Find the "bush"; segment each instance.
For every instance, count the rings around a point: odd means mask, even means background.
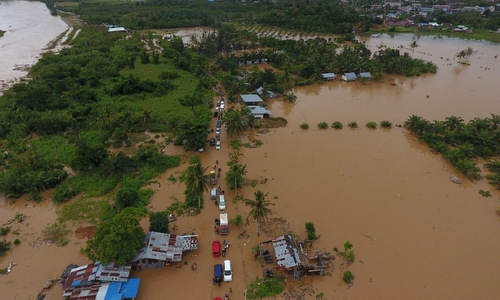
[[[5,236],[10,232],[11,228],[10,226],[5,226],[7,227],[1,227],[0,230],[0,236]]]
[[[392,128],[392,124],[391,122],[387,120],[384,120],[380,122],[380,126],[383,128]]]
[[[4,240],[0,242],[0,257],[5,255],[8,250],[10,250],[11,242],[8,242]]]
[[[14,240],[14,244],[17,245],[19,245],[21,243],[20,238],[19,240],[18,238]]]
[[[65,225],[61,223],[52,223],[54,224],[48,226],[42,231],[42,235],[44,239],[59,246],[66,246],[69,241],[66,237],[66,236],[70,231],[66,229]]]
[[[376,129],[377,127],[377,123],[372,121],[371,121],[367,123],[366,122],[365,126],[370,129]]]
[[[341,122],[337,121],[336,121],[334,122],[333,122],[331,127],[335,129],[341,129],[343,128],[343,124]]]
[[[343,280],[345,283],[350,285],[354,279],[354,277],[350,270],[346,271],[345,271],[343,275]]]
[[[231,224],[239,225],[242,224],[243,220],[242,216],[238,214],[239,215],[235,215],[237,216],[231,220]]]
[[[353,122],[349,122],[348,125],[349,127],[355,129],[353,128],[358,128],[358,125],[356,121],[351,121]]]
[[[247,295],[247,299],[260,299],[264,298],[273,297],[283,292],[284,290],[284,283],[280,277],[276,277],[269,279],[263,279],[257,278],[252,282],[250,284]]]
[[[300,128],[303,129],[308,129],[309,128],[309,124],[307,123],[302,123],[301,125],[300,123]]]
[[[326,129],[328,128],[328,124],[325,122],[321,122],[317,124],[317,127],[320,129]]]
[[[69,183],[66,182],[61,184],[55,189],[53,200],[54,203],[61,203],[65,202],[79,194],[80,192],[79,188]]]
[[[308,222],[304,224],[307,232],[308,238],[310,240],[314,240],[318,237],[316,237],[315,228],[314,224],[312,222]]]

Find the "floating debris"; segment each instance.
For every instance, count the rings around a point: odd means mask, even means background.
[[[450,176],[450,180],[455,183],[457,184],[461,184],[462,182],[460,179],[455,176]]]

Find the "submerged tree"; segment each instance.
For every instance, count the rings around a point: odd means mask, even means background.
[[[186,187],[185,194],[187,195],[187,199],[192,198],[197,200],[197,205],[199,209],[201,206],[201,200],[205,191],[208,191],[208,187],[210,183],[210,175],[206,173],[207,167],[203,167],[201,162],[199,156],[195,155],[191,160],[191,163],[188,167],[187,171],[185,172],[185,176],[184,180]],[[187,203],[189,206],[195,203]]]

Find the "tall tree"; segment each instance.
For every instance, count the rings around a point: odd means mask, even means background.
[[[210,174],[206,173],[207,167],[203,167],[201,162],[199,156],[196,155],[191,159],[191,163],[188,167],[187,171],[185,172],[185,176],[184,181],[186,185],[185,195],[193,197],[198,200],[198,208],[202,207],[201,206],[201,200],[204,192],[207,191],[210,184]]]
[[[104,264],[114,262],[120,265],[128,263],[137,253],[142,243],[144,232],[139,221],[145,214],[144,210],[130,207],[124,210],[109,220],[105,221],[98,226],[94,237],[87,241],[87,246],[84,250],[90,260],[96,261],[100,261]]]
[[[149,230],[151,231],[163,233],[169,233],[169,222],[168,217],[169,213],[166,211],[161,211],[159,212],[151,212],[149,215]]]
[[[268,215],[272,214],[272,210],[268,207],[275,204],[266,199],[268,194],[264,194],[262,191],[258,190],[254,194],[255,198],[254,200],[250,199],[245,199],[245,205],[250,206],[251,209],[247,217],[247,220],[251,219],[256,221],[257,227],[257,233],[259,236],[260,224],[268,220]]]

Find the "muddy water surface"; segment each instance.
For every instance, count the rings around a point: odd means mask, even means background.
[[[179,234],[195,232],[200,235],[200,250],[184,255],[185,262],[161,269],[133,273],[142,278],[138,299],[211,299],[215,296],[222,296],[232,288],[231,299],[242,299],[248,284],[263,272],[260,264],[251,256],[251,247],[278,234],[289,232],[304,235],[304,222],[313,222],[320,237],[313,245],[315,249],[324,249],[331,252],[348,240],[355,246],[356,262],[348,267],[336,261],[328,276],[299,280],[287,279],[289,286],[294,288],[292,299],[315,299],[317,294],[323,293],[327,299],[497,299],[500,289],[497,282],[500,266],[499,218],[495,213],[500,195],[484,182],[470,182],[463,178],[463,185],[452,184],[448,176],[459,174],[439,156],[432,153],[401,128],[369,130],[362,126],[369,121],[391,120],[394,124],[402,124],[412,113],[428,119],[442,119],[453,114],[468,120],[500,113],[500,100],[496,92],[500,70],[496,56],[499,46],[484,43],[424,37],[417,41],[420,45],[412,55],[434,61],[439,67],[438,74],[412,78],[388,76],[382,81],[364,84],[335,81],[297,89],[298,102],[290,104],[276,100],[268,103],[273,115],[288,119],[288,126],[253,136],[264,143],[260,148],[242,148],[242,161],[247,164],[248,178],[259,182],[255,187],[247,186],[237,192],[249,199],[258,188],[269,194],[267,198],[275,203],[273,217],[285,218],[286,224],[274,222],[270,233],[256,234],[255,224],[231,226],[227,239],[232,242],[226,258],[233,261],[234,281],[213,287],[211,280],[213,263],[222,263],[223,258],[211,258],[210,243],[218,237],[213,230],[213,221],[220,212],[207,196],[202,213],[195,217],[180,217],[172,231]],[[61,248],[51,245],[40,248],[28,246],[26,242],[0,260],[1,265],[13,260],[18,264],[10,275],[0,277],[0,288],[12,299],[32,299],[45,280],[59,275],[66,264],[86,262],[77,250],[84,241],[73,238],[68,246]],[[177,176],[186,166],[182,166],[163,175],[152,186],[156,191],[151,204],[154,210],[164,209],[174,201],[183,199],[184,185],[166,180],[170,175]],[[43,226],[55,217],[55,208],[47,203],[37,204],[41,210],[33,211],[32,202],[17,202],[13,207],[5,203],[0,210],[3,221],[19,210],[30,216],[30,222]],[[217,158],[224,171],[229,158],[228,139],[222,132],[223,150],[209,149],[200,154],[204,164],[211,167]],[[413,36],[383,37],[366,41],[373,52],[380,45],[409,47]],[[337,120],[342,122],[357,121],[360,129],[318,130],[316,124],[323,121],[330,123]],[[458,65],[454,55],[469,46],[479,51],[470,59],[470,65]],[[247,215],[249,209],[240,202],[229,201],[227,211],[231,220],[236,214]],[[354,285],[349,290],[340,278],[347,268],[355,275]],[[48,299],[60,299],[61,288],[55,287],[48,292]],[[234,199],[235,191],[229,191],[222,180],[217,184],[226,189],[227,199]],[[477,193],[480,189],[492,191],[493,198],[483,198]],[[165,153],[180,153],[174,146],[167,146]],[[310,130],[300,130],[299,125],[304,122],[310,123]],[[198,267],[194,272],[190,267],[195,261]],[[36,228],[31,228],[28,235],[36,234]]]
[[[37,62],[43,49],[54,39],[69,27],[59,16],[51,16],[49,11],[44,3],[31,1],[0,1],[0,30],[6,31],[3,37],[0,38],[0,57],[2,57],[0,64],[0,92],[5,86],[9,86],[18,81],[27,74],[30,66]]]

